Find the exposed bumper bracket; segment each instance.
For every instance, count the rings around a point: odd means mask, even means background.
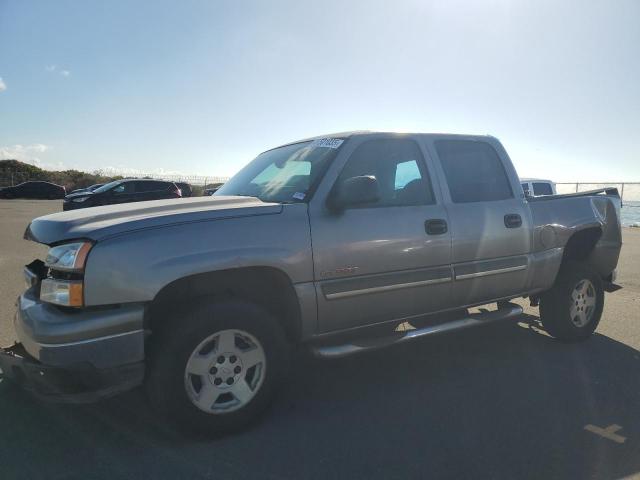
[[[603,287],[605,291],[611,293],[619,290],[623,288],[623,287],[617,284],[610,282],[605,282]]]
[[[15,383],[39,397],[49,400],[67,403],[89,403],[112,396],[135,387],[143,382],[145,368],[143,362],[125,365],[107,369],[98,369],[88,364],[79,364],[64,368],[45,365],[30,357],[21,344],[17,343],[7,348],[0,348],[0,370],[3,378]]]

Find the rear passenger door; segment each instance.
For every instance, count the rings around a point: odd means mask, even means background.
[[[160,199],[166,198],[165,190],[168,184],[164,182],[156,181],[141,181],[136,183],[136,190],[135,201],[144,201]]]
[[[483,303],[521,293],[525,290],[528,272],[531,243],[530,217],[519,182],[512,169],[504,168],[508,161],[503,148],[496,142],[473,139],[444,138],[433,142],[432,146],[440,163],[446,207],[449,213],[452,238],[452,261],[454,270],[453,297],[456,304],[461,306]]]
[[[316,288],[318,303],[319,331],[324,332],[340,330],[383,322],[404,319],[445,308],[450,300],[451,270],[450,261],[450,235],[447,229],[447,214],[434,190],[425,159],[417,142],[410,138],[364,136],[350,139],[335,161],[309,206]],[[380,197],[378,201],[337,212],[330,211],[325,205],[332,188],[345,179],[361,175],[374,176],[378,182]]]

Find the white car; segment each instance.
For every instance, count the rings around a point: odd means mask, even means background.
[[[544,179],[528,178],[521,178],[520,181],[523,190],[526,196],[532,196],[555,195],[557,192],[555,183],[549,180]]]

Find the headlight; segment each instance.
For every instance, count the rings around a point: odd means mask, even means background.
[[[64,271],[83,271],[88,253],[92,245],[87,242],[75,242],[57,246],[50,249],[45,260],[45,265],[52,269]]]
[[[90,197],[86,196],[88,197],[84,197],[76,198],[72,199],[72,202],[76,203],[80,203],[85,201]]]
[[[48,278],[41,281],[40,298],[41,301],[47,302],[59,305],[74,307],[81,307],[83,304],[83,285],[81,280],[61,280]]]

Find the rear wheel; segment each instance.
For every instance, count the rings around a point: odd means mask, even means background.
[[[152,402],[162,414],[180,428],[210,434],[218,434],[241,429],[257,419],[267,408],[285,371],[287,348],[281,327],[271,315],[255,305],[235,302],[220,304],[202,304],[193,308],[188,317],[179,323],[170,321],[158,332],[154,332],[155,341],[152,347],[147,385],[147,391]]]
[[[604,293],[602,281],[596,273],[582,262],[567,262],[563,266],[553,287],[541,296],[540,307],[540,315],[542,323],[549,334],[558,339],[568,341],[576,341],[586,339],[594,332],[598,325],[602,314],[604,303]]]

